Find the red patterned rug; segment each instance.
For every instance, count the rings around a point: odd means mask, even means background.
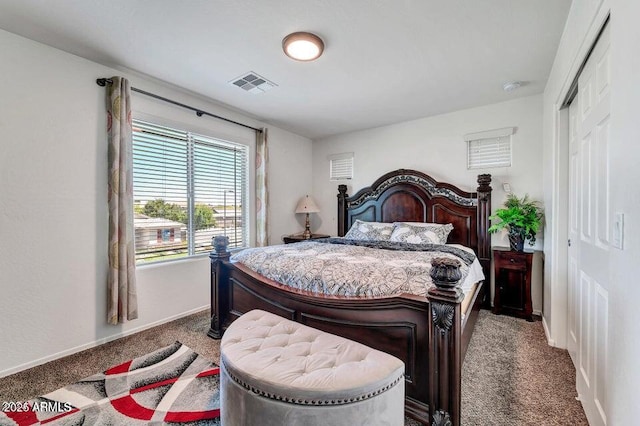
[[[124,363],[43,396],[0,413],[0,425],[151,425],[155,424],[182,425],[219,425],[220,408],[219,391],[219,367],[199,355],[183,344],[177,343]]]

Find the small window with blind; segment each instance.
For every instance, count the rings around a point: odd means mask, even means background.
[[[231,248],[246,248],[249,234],[247,210],[248,148],[243,145],[139,120],[133,120],[133,179],[136,264],[179,259],[210,252],[212,238],[217,235],[225,235],[229,237]]]
[[[514,128],[499,129],[465,135],[465,140],[467,144],[468,163],[467,165],[468,169],[510,167],[512,158],[511,149],[511,139],[514,132]]]
[[[331,155],[329,156],[330,164],[330,180],[335,181],[344,180],[348,180],[353,179],[354,153],[350,152],[351,153],[344,153]]]

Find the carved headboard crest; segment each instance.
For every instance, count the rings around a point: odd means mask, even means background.
[[[460,205],[465,206],[477,206],[477,197],[465,197],[461,196],[452,190],[446,187],[441,187],[437,186],[437,182],[415,174],[400,174],[391,177],[376,185],[372,186],[370,192],[365,192],[361,191],[357,194],[347,200],[347,208],[357,207],[366,201],[376,199],[386,190],[392,186],[402,183],[414,184],[426,190],[430,196],[441,196],[447,198]],[[408,170],[405,172],[414,172]]]

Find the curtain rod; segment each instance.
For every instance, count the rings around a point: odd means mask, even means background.
[[[254,130],[255,132],[262,133],[262,129],[256,128],[239,122],[216,115],[202,110],[164,97],[133,87],[130,87],[132,91],[175,105],[194,111],[198,117],[205,115],[225,121],[231,123],[250,129]],[[96,84],[103,87],[108,84],[112,84],[114,82],[110,79],[106,78],[99,78],[96,80]]]

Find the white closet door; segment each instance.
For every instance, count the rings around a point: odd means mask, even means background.
[[[569,210],[568,217],[568,285],[568,310],[567,314],[568,318],[568,335],[567,349],[575,366],[578,364],[577,352],[578,348],[579,303],[577,282],[578,270],[578,226],[579,202],[577,184],[578,186],[579,161],[577,127],[577,121],[579,98],[579,94],[571,104],[569,110],[569,195],[568,206]]]
[[[605,28],[578,80],[578,94],[570,107],[569,190],[569,237],[570,243],[568,259],[569,293],[568,349],[576,368],[576,384],[578,393],[590,425],[607,425],[606,379],[607,375],[608,333],[609,252],[610,246],[609,187],[609,130],[610,104],[609,29]]]

